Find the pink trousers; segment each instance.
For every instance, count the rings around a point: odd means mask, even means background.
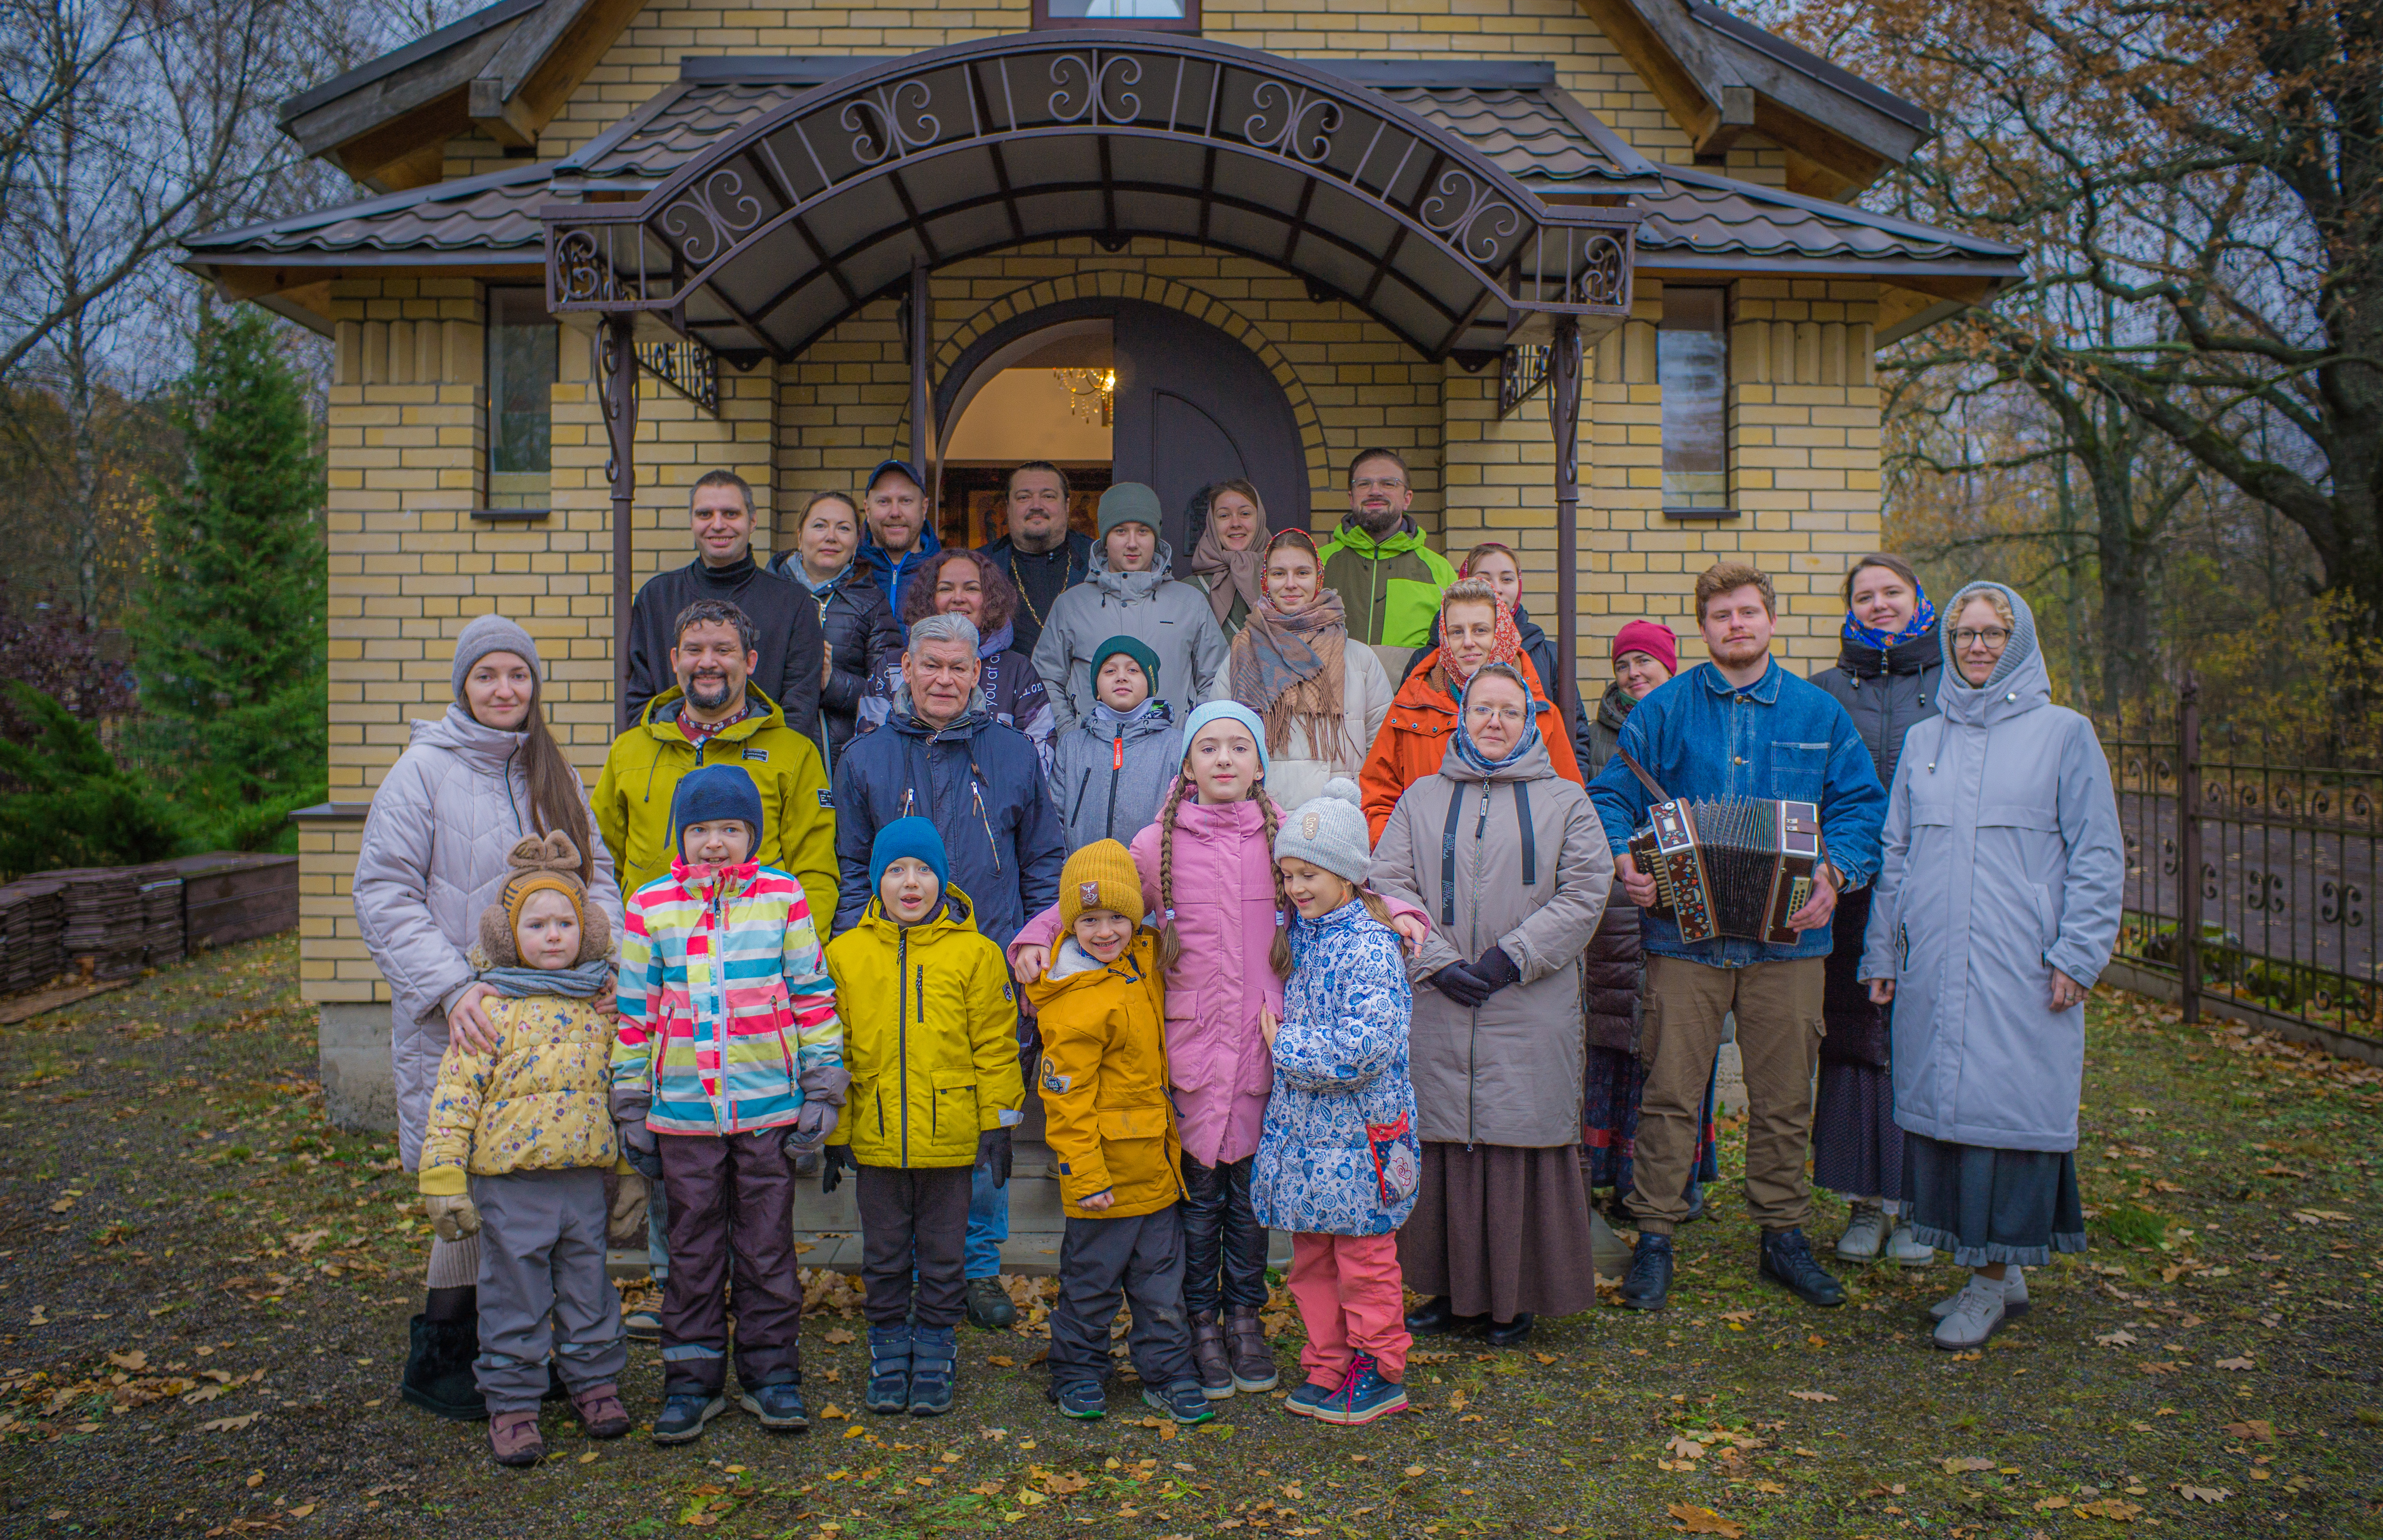
[[[1292,1263],[1286,1285],[1297,1306],[1308,1337],[1300,1359],[1309,1383],[1337,1387],[1359,1352],[1373,1356],[1383,1379],[1401,1383],[1413,1338],[1405,1327],[1402,1277],[1395,1235],[1362,1237],[1299,1233],[1292,1236]]]

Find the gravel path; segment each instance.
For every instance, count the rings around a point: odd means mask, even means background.
[[[1352,1431],[1290,1419],[1267,1397],[1226,1402],[1220,1423],[1176,1435],[1119,1386],[1105,1423],[1063,1423],[1043,1402],[1036,1336],[964,1332],[958,1411],[937,1423],[847,1417],[865,1360],[843,1286],[817,1277],[805,1346],[814,1432],[780,1439],[734,1412],[691,1448],[586,1441],[565,1411],[545,1420],[552,1460],[529,1472],[493,1467],[478,1428],[436,1422],[394,1393],[427,1233],[389,1137],[340,1134],[321,1120],[311,1016],[296,999],[294,941],[234,947],[0,1037],[0,1534],[648,1536],[699,1528],[741,1536],[1079,1535],[1868,1535],[2027,1540],[2112,1534],[2383,1535],[2383,1411],[2377,1198],[2383,1077],[2241,1032],[2191,1029],[2133,996],[2104,996],[2093,1008],[2083,1170],[2096,1250],[2031,1276],[2035,1310],[1971,1358],[1930,1349],[1924,1307],[1957,1286],[1954,1269],[1858,1271],[1847,1309],[1815,1312],[1752,1278],[1753,1238],[1734,1189],[1715,1189],[1713,1219],[1685,1231],[1674,1309],[1651,1320],[1614,1309],[1546,1324],[1523,1350],[1491,1353],[1462,1339],[1425,1343],[1408,1383],[1424,1413]],[[635,1415],[655,1410],[659,1356],[637,1345],[625,1389]],[[1817,1229],[1832,1238],[1844,1215],[1832,1200]]]

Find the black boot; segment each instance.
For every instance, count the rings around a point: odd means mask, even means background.
[[[1759,1245],[1759,1275],[1778,1282],[1809,1304],[1822,1308],[1841,1306],[1847,1297],[1841,1282],[1819,1266],[1800,1228],[1763,1233]]]
[[[1446,1296],[1433,1297],[1423,1307],[1405,1317],[1405,1325],[1411,1334],[1416,1336],[1431,1336],[1468,1330],[1484,1323],[1486,1317],[1459,1315],[1453,1312],[1451,1298]]]
[[[1492,1348],[1508,1348],[1517,1346],[1528,1338],[1533,1331],[1534,1316],[1529,1312],[1519,1312],[1511,1322],[1493,1324],[1480,1334],[1483,1341]]]
[[[475,1382],[473,1367],[478,1346],[475,1322],[433,1322],[419,1313],[412,1318],[409,1352],[401,1376],[401,1390],[403,1398],[435,1414],[451,1420],[473,1422],[487,1420],[488,1413]]]
[[[1625,1307],[1644,1311],[1660,1311],[1665,1307],[1673,1272],[1674,1257],[1672,1236],[1648,1234],[1642,1229],[1622,1288],[1622,1302]]]

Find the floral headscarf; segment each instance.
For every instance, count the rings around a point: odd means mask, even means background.
[[[1457,723],[1452,739],[1457,752],[1465,763],[1488,776],[1512,766],[1539,742],[1537,701],[1530,685],[1518,668],[1493,660],[1475,671],[1458,703]],[[1466,708],[1471,692],[1486,677],[1507,679],[1517,684],[1525,697],[1524,730],[1513,747],[1502,757],[1491,759],[1474,743],[1467,726]]]
[[[1251,605],[1245,625],[1230,641],[1230,679],[1232,696],[1264,717],[1268,753],[1285,754],[1294,727],[1305,728],[1310,753],[1321,754],[1337,737],[1344,718],[1346,625],[1344,602],[1337,590],[1323,587],[1304,608],[1288,615],[1275,607],[1271,595],[1261,586],[1259,602]],[[1315,542],[1303,530],[1289,530],[1266,543],[1263,557],[1281,543],[1300,544],[1314,557]]]
[[[1495,618],[1491,654],[1482,666],[1493,661],[1515,666],[1519,673],[1523,653],[1519,631],[1512,605],[1502,602],[1492,602]],[[1460,697],[1470,678],[1457,678],[1446,639],[1448,633],[1446,616],[1451,601],[1443,595],[1438,631],[1441,640],[1434,668],[1435,683],[1452,698]],[[1455,603],[1477,604],[1483,601],[1475,598],[1459,598]]]

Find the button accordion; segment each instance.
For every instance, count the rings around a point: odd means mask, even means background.
[[[1659,893],[1651,912],[1676,924],[1685,942],[1703,942],[1720,936],[1789,945],[1800,939],[1785,921],[1812,896],[1816,869],[1826,856],[1816,806],[1808,802],[1759,799],[1697,801],[1666,798],[1649,808],[1649,822],[1632,836],[1628,850],[1641,871],[1652,877]]]

